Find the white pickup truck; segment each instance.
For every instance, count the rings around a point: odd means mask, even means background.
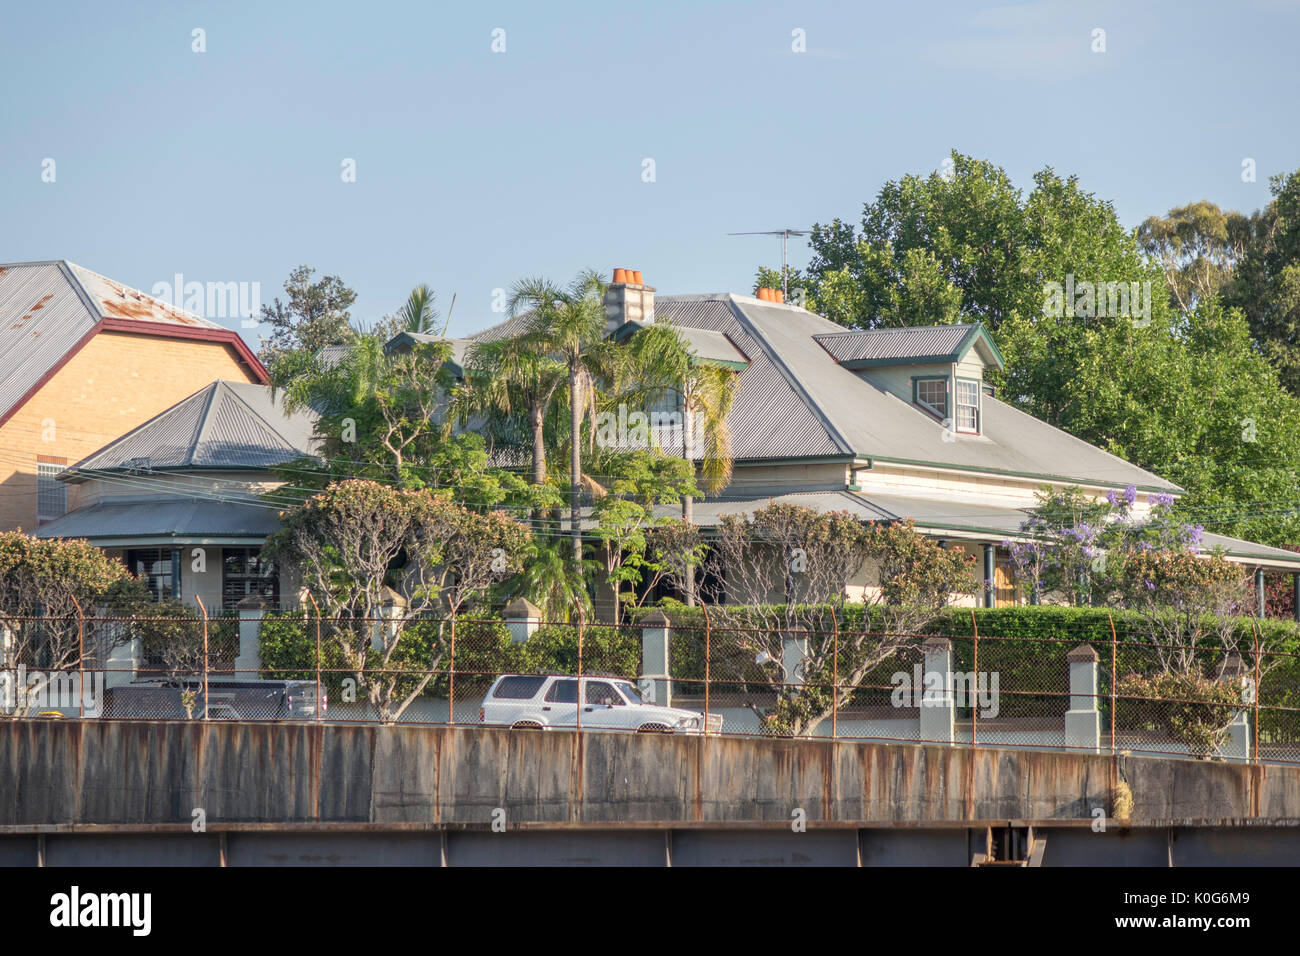
[[[617,730],[650,733],[714,734],[720,732],[724,720],[720,714],[705,715],[699,712],[659,706],[643,701],[635,686],[626,680],[608,677],[572,677],[548,675],[501,675],[490,687],[480,709],[480,722],[486,725],[526,729],[568,729]]]

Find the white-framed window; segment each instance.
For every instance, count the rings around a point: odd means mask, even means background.
[[[959,431],[979,433],[980,428],[980,400],[981,392],[980,383],[974,380],[958,379],[956,385],[956,426]]]
[[[67,485],[57,480],[57,476],[68,467],[65,460],[37,460],[37,523],[55,520],[67,513]]]
[[[932,377],[934,378],[918,378],[914,380],[914,391],[916,404],[932,413],[941,419],[946,419],[948,414],[947,391],[948,379],[944,378]]]

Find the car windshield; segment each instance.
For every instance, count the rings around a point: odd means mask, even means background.
[[[618,682],[616,686],[632,704],[637,704],[644,703],[635,687],[631,684],[627,682]]]

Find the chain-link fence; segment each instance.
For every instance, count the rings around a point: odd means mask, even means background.
[[[1113,752],[1268,762],[1300,762],[1300,656],[1261,647],[1258,637],[1234,647],[1152,642],[1129,622],[1110,620],[1109,641],[1062,626],[1051,636],[981,635],[973,614],[968,633],[897,634],[783,623],[746,627],[716,625],[705,611],[676,623],[657,611],[620,625],[588,623],[577,610],[570,620],[544,621],[536,614],[487,618],[332,618],[310,609],[232,617],[33,619],[0,620],[0,716],[63,719],[205,720],[367,722],[744,735]]]

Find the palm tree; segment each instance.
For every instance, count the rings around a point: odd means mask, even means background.
[[[580,493],[583,482],[581,436],[583,423],[589,413],[594,415],[597,379],[617,380],[624,357],[620,348],[605,340],[604,282],[595,272],[587,271],[580,274],[564,289],[543,278],[526,279],[514,285],[509,300],[509,312],[512,317],[528,315],[523,331],[514,342],[517,349],[555,358],[566,370],[570,416],[570,517],[574,567],[583,565],[580,517]]]
[[[553,356],[522,346],[516,337],[474,344],[467,355],[466,384],[458,393],[456,400],[458,417],[463,421],[476,412],[486,412],[506,422],[524,415],[530,442],[532,484],[544,484],[547,478],[545,429],[547,416],[555,397],[567,379],[567,368]]]
[[[669,387],[678,392],[682,423],[682,453],[689,462],[696,459],[695,437],[697,430],[702,433],[703,445],[700,461],[701,483],[705,491],[715,495],[727,486],[732,478],[733,462],[728,417],[738,390],[739,376],[730,368],[699,359],[691,353],[670,323],[658,323],[638,332],[629,344],[633,355],[632,364],[649,388]],[[686,603],[692,606],[696,603],[694,569],[688,566],[685,577]],[[684,521],[693,525],[693,496],[683,495],[682,512]]]
[[[404,305],[399,310],[396,317],[401,331],[426,334],[432,334],[439,314],[434,306],[436,295],[427,284],[420,284],[413,289]]]

